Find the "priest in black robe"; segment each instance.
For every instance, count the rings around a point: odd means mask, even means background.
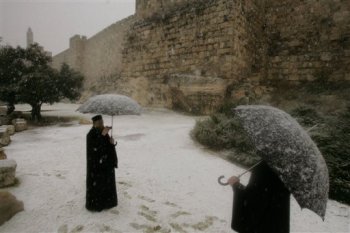
[[[93,126],[87,135],[87,156],[86,195],[86,209],[93,211],[100,211],[112,208],[118,205],[118,202],[116,188],[115,171],[114,169],[118,167],[118,160],[115,147],[114,139],[107,134],[111,128],[104,126],[103,120],[101,115],[98,115],[92,118],[93,122]]]
[[[271,168],[264,162],[263,162],[253,169],[248,185],[246,187],[240,183],[238,177],[231,177],[228,182],[228,183],[232,185],[234,191],[233,210],[231,228],[239,233],[289,233],[290,229],[290,192]]]

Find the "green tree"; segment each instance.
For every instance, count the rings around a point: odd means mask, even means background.
[[[0,49],[0,100],[1,100],[7,103],[8,110],[7,113],[9,114],[14,111],[15,105],[18,101],[18,84],[21,78],[25,71],[25,61],[24,63],[25,50],[19,47],[14,48],[10,46],[1,46]]]
[[[60,69],[58,76],[59,77],[58,81],[58,85],[60,92],[60,99],[66,98],[70,100],[74,100],[78,99],[81,95],[81,92],[83,85],[84,76],[80,73],[76,71],[71,68],[65,63],[63,63]]]
[[[40,121],[42,119],[41,112],[41,107],[43,103],[47,103],[52,104],[66,98],[70,100],[74,100],[79,99],[83,81],[83,76],[79,73],[73,70],[67,65],[63,64],[59,72],[50,66],[51,61],[51,57],[46,55],[37,44],[34,44],[27,49],[26,48],[25,60],[26,70],[25,75],[23,75],[19,83],[19,98],[21,102],[30,104],[32,108],[31,114],[32,120]]]
[[[27,103],[32,107],[31,116],[33,120],[41,120],[41,107],[43,103],[47,103],[52,104],[66,98],[70,100],[74,100],[79,99],[84,77],[79,73],[70,68],[67,64],[63,64],[59,71],[51,67],[52,58],[46,54],[38,44],[34,44],[25,49],[19,47],[15,48],[8,46],[0,46],[0,100],[5,101],[8,106],[8,114],[12,112],[16,103]]]

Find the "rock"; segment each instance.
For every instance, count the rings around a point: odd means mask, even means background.
[[[82,118],[79,120],[79,124],[82,125],[88,125],[92,124],[92,121],[84,118]]]
[[[5,115],[0,115],[0,125],[6,125],[11,124],[11,118],[9,116]]]
[[[3,148],[0,148],[0,160],[4,160],[8,158],[7,157],[5,153]]]
[[[10,135],[14,135],[15,133],[15,126],[13,125],[5,125],[5,128],[6,126],[9,134]]]
[[[17,119],[12,120],[12,124],[14,125],[16,133],[17,132],[18,132],[26,130],[28,127],[27,122],[26,120],[21,118],[17,118]]]
[[[9,145],[11,141],[9,132],[7,127],[4,126],[0,126],[0,144],[1,146],[5,146]]]
[[[17,198],[13,195],[10,193],[6,191],[2,191],[4,192],[0,192],[0,226],[4,223],[9,220],[15,215],[19,212],[23,211],[24,209],[24,205],[22,201],[17,200]]]
[[[6,116],[7,114],[7,108],[5,107],[0,107],[0,116]]]
[[[0,188],[1,188],[13,185],[15,182],[15,175],[17,164],[15,161],[16,160],[9,159],[11,160],[8,159],[4,160],[0,160]]]

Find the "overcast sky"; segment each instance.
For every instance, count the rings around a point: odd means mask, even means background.
[[[135,13],[135,0],[0,0],[0,35],[5,43],[15,46],[15,45],[26,46],[26,33],[29,26],[34,33],[34,41],[44,46],[47,51],[51,51],[54,55],[68,48],[69,44],[69,38],[75,34],[86,35],[88,38],[115,22]]]

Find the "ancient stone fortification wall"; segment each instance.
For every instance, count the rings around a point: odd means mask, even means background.
[[[160,15],[171,9],[171,8],[175,6],[183,3],[187,3],[197,1],[195,0],[136,0],[136,15],[140,17],[141,18],[146,18],[156,14]]]
[[[133,24],[126,36],[123,52],[122,78],[118,90],[132,96],[144,105],[159,106],[164,106],[172,108],[179,108],[187,111],[207,113],[212,111],[218,107],[226,96],[242,95],[236,91],[237,85],[248,84],[254,81],[249,79],[259,77],[263,66],[264,43],[260,35],[262,34],[263,16],[258,9],[263,7],[250,0],[241,1],[223,0],[197,0],[184,3],[170,8],[162,14],[154,14]]]
[[[73,68],[80,71],[82,67],[83,56],[84,54],[84,49],[86,40],[85,36],[76,35],[72,37],[71,36],[69,43],[69,49],[66,50],[60,53],[53,57],[53,64],[52,64],[54,68],[60,68],[60,67],[62,63],[66,63],[72,67]]]
[[[310,0],[306,1],[296,0],[267,0],[266,17],[266,33],[268,37],[268,55],[267,78],[275,80],[289,80],[294,81],[307,80],[311,80],[322,77],[329,77],[333,80],[350,80],[350,1],[346,0],[341,1],[329,0]]]
[[[180,109],[196,113],[208,113],[214,111],[226,100],[238,100],[246,97],[259,98],[268,90],[273,81],[280,80],[297,83],[303,80],[311,80],[328,76],[332,80],[350,80],[350,0],[179,0],[137,0],[136,14],[107,28],[90,39],[78,36],[72,37],[69,49],[54,57],[54,66],[58,67],[64,61],[87,76],[85,95],[107,92],[114,92],[129,95],[145,106],[157,106]]]
[[[104,88],[104,86],[109,86],[109,89],[112,89],[116,82],[114,81],[120,76],[122,53],[122,47],[125,33],[128,29],[133,21],[135,17],[130,17],[109,26],[89,39],[85,37],[75,36],[70,39],[70,48],[57,55],[53,59],[53,66],[57,68],[64,62],[68,64],[73,68],[83,73],[86,76],[85,85],[86,90],[85,95],[90,95],[98,92]]]

